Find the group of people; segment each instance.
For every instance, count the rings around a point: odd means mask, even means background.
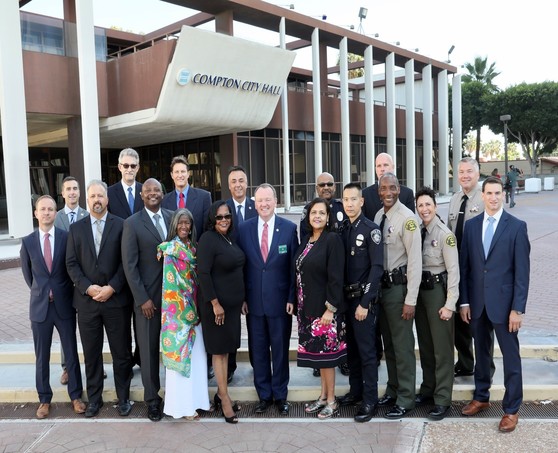
[[[255,189],[252,200],[247,195],[247,173],[241,166],[230,167],[228,178],[231,199],[212,203],[210,193],[188,185],[188,163],[184,155],[173,158],[170,172],[176,188],[164,196],[160,182],[152,178],[138,184],[139,156],[131,147],[121,151],[118,166],[123,179],[111,187],[95,179],[86,186],[89,214],[78,206],[79,187],[74,177],[65,178],[62,190],[66,205],[57,215],[55,201],[48,194],[37,199],[34,211],[40,228],[22,241],[21,255],[22,271],[31,291],[30,315],[37,360],[36,382],[40,401],[37,418],[47,418],[52,396],[48,371],[53,328],[58,329],[64,354],[69,393],[75,412],[93,418],[103,405],[103,339],[105,331],[112,356],[119,415],[126,416],[132,411],[129,395],[133,364],[139,363],[149,419],[156,422],[164,416],[196,418],[199,410],[209,410],[207,365],[212,365],[217,385],[214,404],[229,424],[238,422],[239,405],[229,396],[228,385],[236,367],[236,351],[240,345],[241,315],[246,315],[250,361],[259,401],[254,411],[262,415],[274,404],[281,415],[288,415],[289,347],[293,314],[298,322],[297,365],[318,370],[322,388],[317,400],[307,404],[304,411],[324,420],[335,415],[340,405],[359,404],[354,417],[357,422],[370,421],[379,406],[390,406],[384,417],[394,420],[405,416],[417,405],[433,404],[429,417],[440,421],[450,409],[454,376],[475,374],[475,396],[462,412],[469,416],[489,406],[494,330],[503,353],[506,391],[503,404],[505,414],[499,428],[504,431],[514,430],[522,397],[518,334],[527,297],[529,277],[529,244],[525,223],[503,211],[503,186],[499,178],[487,178],[480,192],[478,163],[465,157],[459,164],[458,176],[462,191],[452,197],[447,227],[436,213],[436,196],[431,188],[420,189],[414,197],[412,190],[399,184],[391,156],[382,152],[376,158],[377,183],[363,190],[358,183],[345,184],[341,200],[335,199],[335,179],[328,172],[317,176],[316,197],[305,207],[298,237],[296,224],[276,215],[277,197],[274,187],[266,182]],[[335,394],[335,368],[348,362],[350,392],[339,399]],[[76,312],[85,361],[88,404],[81,402],[82,384],[76,341]],[[413,327],[415,321],[424,378],[417,394]],[[385,395],[378,397],[378,365],[383,354],[389,376]],[[159,358],[165,367],[165,399],[160,398]],[[454,366],[454,328],[459,360]],[[132,319],[137,350],[132,351]],[[472,337],[476,356],[472,356]]]

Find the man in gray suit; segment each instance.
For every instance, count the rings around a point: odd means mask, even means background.
[[[161,185],[156,179],[151,178],[143,183],[141,195],[145,208],[125,219],[121,246],[124,271],[133,296],[140,355],[142,381],[144,389],[144,399],[148,407],[148,418],[153,421],[158,421],[162,418],[159,375],[161,314],[163,262],[157,260],[157,246],[165,240],[173,212],[160,207],[163,196]]]
[[[54,226],[67,232],[69,231],[70,225],[83,218],[89,215],[88,211],[80,207],[79,204],[80,193],[79,184],[76,178],[72,176],[69,176],[63,179],[61,194],[65,201],[65,206],[57,212],[55,219]],[[60,383],[67,386],[69,378],[66,366],[65,356],[62,347],[61,350],[61,359],[62,373],[60,379]]]

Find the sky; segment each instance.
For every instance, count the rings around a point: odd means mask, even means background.
[[[465,63],[474,61],[475,57],[488,58],[489,63],[495,62],[496,71],[501,73],[493,82],[502,89],[524,82],[536,83],[548,80],[558,81],[558,60],[556,54],[555,16],[551,10],[553,4],[547,0],[532,0],[522,3],[499,0],[469,0],[465,2],[438,0],[300,0],[283,3],[279,0],[268,2],[288,8],[291,3],[295,6],[294,11],[311,16],[327,16],[326,22],[345,27],[353,26],[359,31],[359,7],[368,8],[368,15],[362,22],[362,28],[365,34],[379,33],[379,40],[392,43],[399,41],[401,47],[411,50],[418,48],[418,53],[440,61],[447,61],[450,46],[456,46],[450,56],[451,64],[457,67],[459,73],[468,73],[461,66]],[[117,26],[128,31],[147,33],[189,16],[196,12],[159,0],[93,0],[95,25],[103,27]],[[21,10],[58,17],[62,17],[62,0],[33,0]],[[254,39],[254,31],[237,26],[235,35]],[[275,46],[277,37],[272,34],[263,34],[257,39]],[[295,66],[308,67],[307,60],[308,56],[303,53],[295,61]],[[327,61],[330,66],[336,63]]]

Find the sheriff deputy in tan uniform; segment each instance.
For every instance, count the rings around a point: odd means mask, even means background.
[[[454,355],[453,345],[454,331],[454,322],[453,318],[459,293],[459,260],[455,236],[437,215],[435,192],[430,188],[426,187],[419,190],[416,195],[416,208],[422,223],[421,229],[423,265],[422,278],[416,309],[415,318],[423,379],[420,390],[415,399],[416,405],[434,404],[434,408],[427,413],[430,420],[442,420],[447,414],[451,405],[454,375],[453,365]]]
[[[413,322],[422,271],[421,238],[418,219],[415,214],[398,200],[400,188],[396,175],[386,172],[379,180],[379,196],[383,203],[383,208],[376,214],[375,223],[380,225],[384,241],[384,273],[382,279],[382,289],[380,318],[381,330],[383,335],[388,378],[386,393],[378,402],[379,406],[394,405],[384,416],[389,419],[398,419],[403,417],[415,408],[416,363],[414,345]]]

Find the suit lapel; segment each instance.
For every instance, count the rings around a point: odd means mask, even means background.
[[[46,263],[44,259],[44,256],[42,252],[40,236],[38,229],[35,232],[34,240],[36,244],[36,249],[41,257],[42,258],[41,260],[44,270],[47,274],[50,274],[47,267]],[[57,238],[55,236],[55,243]]]
[[[509,215],[507,212],[503,211],[492,240],[488,254],[489,257],[495,245],[500,238],[507,227],[508,225]]]
[[[151,232],[157,239],[160,243],[161,241],[160,236],[155,226],[148,213],[144,210],[142,212],[142,219],[144,223],[145,228]],[[163,212],[163,216],[165,219],[165,215]]]
[[[197,193],[193,189],[191,185],[188,190],[188,193],[186,203],[186,208],[190,210],[193,214],[193,212],[197,203]]]
[[[254,250],[256,250],[260,260],[263,264],[263,258],[261,254],[261,249],[258,234],[258,221],[255,221],[251,230],[250,235],[252,240],[254,244]],[[269,255],[268,258],[269,260]]]
[[[62,247],[61,245],[64,239],[62,238],[62,234],[59,230],[55,228],[55,235],[54,233],[55,240],[54,244],[53,257],[52,269],[53,273],[54,271],[57,266],[59,261],[62,260],[63,263],[65,263],[65,257],[61,256],[61,251]],[[46,264],[45,262],[45,266],[46,268]]]
[[[105,244],[107,239],[105,239],[109,236],[112,229],[113,223],[113,219],[111,215],[109,214],[106,219],[101,240],[101,243],[99,249],[99,255]]]
[[[97,257],[94,240],[92,225],[91,221],[89,220],[90,221],[85,221],[80,224],[79,226],[83,231],[77,234],[83,234],[88,244],[93,257]]]
[[[270,246],[269,248],[268,261],[276,254],[278,249],[278,245],[280,241],[281,225],[282,225],[281,218],[279,218],[276,214],[275,217],[275,221],[272,241]]]

